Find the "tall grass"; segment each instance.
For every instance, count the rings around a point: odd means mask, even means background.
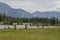
[[[0,29],[0,40],[60,40],[60,28],[41,28],[37,29],[15,29],[17,30],[11,29]]]

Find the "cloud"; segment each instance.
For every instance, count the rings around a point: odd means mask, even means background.
[[[8,0],[10,1],[7,0],[3,1],[5,0],[1,0],[1,2],[4,2],[11,6],[11,7],[16,8],[20,8],[26,10],[30,12],[39,11],[60,11],[59,9],[60,7],[60,0]]]

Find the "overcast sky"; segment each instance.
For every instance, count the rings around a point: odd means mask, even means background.
[[[0,0],[0,2],[6,3],[12,7],[13,8],[20,8],[26,10],[30,12],[41,11],[41,12],[48,11],[60,11],[60,0]]]

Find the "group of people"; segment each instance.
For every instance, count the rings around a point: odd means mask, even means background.
[[[25,26],[25,29],[29,28],[28,27],[27,23]],[[44,25],[42,25],[42,28],[44,28]],[[16,29],[16,24],[15,27],[14,29]],[[38,25],[37,27],[39,27]],[[30,26],[31,26],[31,25],[30,24]]]
[[[27,23],[26,25],[25,23],[25,28],[23,29],[27,29],[28,27]],[[17,25],[14,25],[14,29],[16,29]],[[42,28],[44,28],[44,25],[42,25]],[[8,28],[9,29],[10,29],[9,25]],[[36,26],[39,27],[39,25]],[[30,26],[32,27],[31,24]],[[6,28],[5,27],[5,29],[6,29]]]

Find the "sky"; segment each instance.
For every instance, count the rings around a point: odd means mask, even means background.
[[[0,2],[6,3],[12,7],[12,8],[16,8],[16,9],[20,8],[25,10],[29,12],[33,12],[38,11],[42,12],[49,11],[59,11],[60,13],[60,0],[0,0]]]

